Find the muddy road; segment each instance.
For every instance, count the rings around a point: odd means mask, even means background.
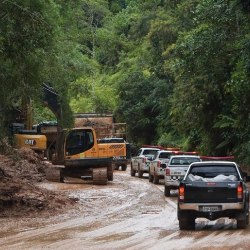
[[[26,215],[18,218],[0,218],[0,249],[108,249],[204,249],[250,249],[250,228],[243,230],[237,230],[235,221],[227,219],[221,219],[212,222],[200,219],[196,219],[196,229],[193,231],[180,231],[176,214],[177,197],[175,193],[171,198],[165,198],[163,191],[164,189],[162,184],[156,185],[149,183],[147,176],[141,179],[137,177],[131,177],[128,168],[126,172],[120,171],[115,171],[114,176],[114,181],[105,186],[95,186],[88,184],[77,183],[71,180],[67,183],[43,183],[39,185],[60,192],[65,192],[73,199],[77,200],[76,209],[54,216],[47,215],[43,217],[30,218]]]

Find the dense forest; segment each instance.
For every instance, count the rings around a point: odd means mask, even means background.
[[[15,116],[15,110],[21,106],[23,101],[32,100],[35,122],[55,118],[41,103],[41,86],[44,82],[51,86],[59,93],[60,101],[63,111],[63,126],[68,127],[72,126],[72,113],[83,112],[113,113],[118,122],[127,122],[130,141],[137,144],[148,143],[182,147],[187,150],[195,150],[209,155],[223,155],[234,154],[245,164],[250,164],[250,0],[73,0],[0,0],[0,138],[8,136],[9,126]]]

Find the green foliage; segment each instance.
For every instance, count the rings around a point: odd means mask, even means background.
[[[63,125],[69,127],[73,124],[72,112],[114,112],[117,122],[127,122],[130,141],[138,145],[144,143],[156,143],[168,146],[179,146],[186,150],[196,150],[202,153],[215,155],[236,154],[244,164],[249,164],[250,118],[250,37],[249,14],[245,1],[195,0],[82,0],[68,1],[64,0],[36,1],[25,0],[21,1],[1,1],[0,32],[0,137],[8,132],[8,124],[16,117],[12,110],[31,97],[35,104],[35,122],[53,119],[53,115],[40,104],[40,87],[42,82],[48,82],[59,94],[59,100],[63,110]]]
[[[6,134],[6,128],[10,123],[15,121],[14,114],[10,115],[14,107],[18,107],[23,102],[32,99],[39,103],[41,95],[41,86],[43,82],[52,82],[52,86],[58,91],[61,97],[63,96],[60,101],[64,113],[70,112],[69,106],[67,106],[67,88],[69,81],[70,72],[65,73],[70,68],[63,61],[63,47],[57,46],[63,43],[63,36],[58,25],[60,19],[59,6],[53,1],[19,1],[1,1],[1,8],[2,12],[0,26],[1,33],[0,36],[0,64],[1,98],[1,117],[0,128],[1,134]],[[73,119],[68,118],[61,122],[64,124]]]
[[[119,92],[120,100],[119,107],[116,112],[116,115],[118,119],[128,122],[128,131],[132,140],[138,143],[148,143],[152,142],[154,137],[156,125],[156,119],[152,119],[152,117],[156,117],[158,114],[157,101],[153,98],[153,94],[156,87],[156,83],[154,77],[148,77],[139,72],[132,72],[129,76],[125,76],[120,85]]]
[[[235,146],[235,138],[236,132],[234,127],[228,127],[218,126],[221,117],[232,116],[232,95],[227,91],[234,65],[232,60],[234,53],[238,53],[234,49],[237,37],[239,37],[239,30],[237,26],[241,21],[237,15],[239,14],[236,5],[218,1],[199,1],[193,9],[193,13],[195,13],[195,23],[188,26],[186,31],[179,35],[176,45],[170,50],[166,50],[166,69],[171,70],[175,77],[176,83],[171,101],[172,105],[171,112],[173,124],[185,137],[189,137],[190,134],[194,129],[199,132],[201,142],[197,141],[197,145],[205,152],[213,154],[225,154],[232,151]],[[183,1],[182,6],[187,6],[188,1]]]

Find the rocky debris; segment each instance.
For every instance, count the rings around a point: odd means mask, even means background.
[[[18,150],[13,150],[11,154],[5,155],[0,155],[0,216],[13,216],[22,214],[26,216],[29,216],[31,212],[45,211],[53,213],[64,208],[67,205],[73,205],[74,202],[65,195],[61,193],[57,193],[46,189],[41,188],[36,185],[39,182],[46,181],[45,171],[47,166],[34,151],[26,148],[23,148]]]

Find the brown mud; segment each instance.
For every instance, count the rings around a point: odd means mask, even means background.
[[[250,228],[243,230],[237,230],[235,221],[225,218],[214,221],[210,221],[203,219],[197,219],[195,231],[180,231],[177,218],[177,195],[173,192],[171,197],[165,198],[163,182],[157,185],[150,183],[146,174],[143,178],[131,177],[129,173],[129,168],[125,171],[115,171],[114,180],[103,186],[96,186],[77,179],[66,179],[66,183],[49,182],[45,180],[45,172],[46,164],[36,159],[29,159],[30,152],[28,156],[22,157],[18,161],[0,156],[1,162],[0,169],[2,170],[1,181],[5,181],[5,185],[1,183],[1,190],[9,190],[9,196],[1,194],[1,199],[5,197],[14,198],[15,202],[10,206],[2,206],[0,221],[0,249],[90,249],[94,250],[127,249],[135,250],[144,249],[228,249],[250,249]],[[35,203],[20,202],[27,199],[32,197]],[[28,172],[33,172],[32,177],[27,178],[26,167]],[[37,207],[39,200],[44,204],[42,208]],[[18,168],[19,173],[15,174],[14,168]]]

